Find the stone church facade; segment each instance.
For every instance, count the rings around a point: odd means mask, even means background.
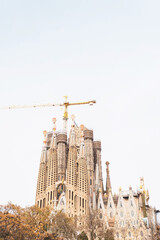
[[[133,191],[131,187],[126,191],[119,190],[119,195],[112,194],[109,166],[109,162],[106,162],[106,189],[103,187],[101,149],[101,141],[94,141],[93,132],[82,125],[77,127],[73,119],[68,139],[66,131],[56,131],[55,119],[53,119],[54,126],[53,131],[48,133],[44,130],[44,139],[40,162],[37,184],[36,199],[36,204],[41,208],[47,206],[51,206],[55,211],[60,210],[64,212],[70,217],[76,218],[77,230],[79,232],[83,230],[87,233],[90,239],[90,221],[91,217],[96,216],[101,224],[99,228],[106,229],[114,229],[115,239],[124,239],[128,240],[135,239],[139,240],[144,239],[156,239],[157,225],[156,214],[156,210],[148,205],[149,197],[148,191],[145,190],[143,177],[140,181],[140,187],[138,191]],[[95,233],[99,231],[99,229],[95,229]]]

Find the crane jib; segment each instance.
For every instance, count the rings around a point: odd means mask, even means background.
[[[63,106],[64,108],[63,120],[64,122],[64,130],[67,131],[68,112],[68,106],[78,105],[82,105],[87,104],[92,105],[96,103],[96,101],[95,100],[83,102],[79,102],[71,103],[67,101],[67,96],[65,96],[65,100],[64,103],[56,104],[50,103],[42,104],[26,105],[13,105],[4,107],[0,107],[1,110],[19,109],[34,108],[46,107],[50,107]]]

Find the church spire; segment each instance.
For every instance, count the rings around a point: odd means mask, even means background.
[[[54,118],[52,119],[53,125],[53,132],[51,144],[51,148],[56,148],[56,118]]]
[[[75,127],[75,122],[74,124],[75,116],[73,115],[70,117],[72,118],[71,129],[70,140],[69,145],[71,146],[75,146],[76,144],[76,140]]]
[[[84,125],[82,125],[80,126],[81,132],[81,141],[80,150],[80,154],[79,152],[80,157],[84,157],[85,153],[84,146]]]
[[[44,138],[43,143],[43,147],[46,147],[47,143],[47,136],[46,138],[47,134],[47,131],[45,129],[43,132]]]
[[[109,166],[110,163],[107,161],[106,164],[106,194],[108,195],[111,190],[111,184],[110,179]]]
[[[43,142],[43,144],[41,156],[41,162],[46,162],[47,160],[47,150],[46,152],[47,148],[47,132],[45,129],[43,132],[44,137]]]

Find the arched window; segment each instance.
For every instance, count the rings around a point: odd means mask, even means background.
[[[100,213],[99,216],[100,219],[102,219],[102,213]]]
[[[72,201],[73,199],[73,190],[72,192]]]
[[[82,200],[82,206],[84,209],[84,197]]]
[[[110,218],[114,217],[113,216],[112,212],[110,212]]]
[[[117,234],[117,238],[119,238],[119,233],[117,231],[116,236]]]
[[[129,237],[131,237],[131,232],[128,233]]]
[[[50,200],[52,200],[52,190],[50,193]]]

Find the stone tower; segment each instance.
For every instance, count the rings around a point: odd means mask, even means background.
[[[64,203],[64,211],[70,216],[76,216],[88,214],[96,201],[96,190],[103,189],[103,185],[101,163],[101,143],[93,141],[93,130],[88,129],[82,125],[79,127],[75,126],[74,117],[73,118],[69,137],[67,140],[67,135],[65,131],[56,131],[56,127],[55,124],[56,120],[54,117],[53,122],[54,126],[53,131],[48,133],[44,130],[44,142],[42,150],[38,179],[37,183],[36,204],[40,207],[51,205],[57,209],[62,208],[61,204]],[[61,200],[63,195],[63,201]]]
[[[70,135],[69,146],[68,155],[67,172],[66,190],[66,195],[67,211],[68,215],[73,217],[75,215],[76,211],[76,189],[77,179],[76,174],[77,168],[76,170],[77,160],[77,153],[76,140],[75,127],[73,124],[72,127]]]
[[[111,191],[111,183],[110,178],[109,167],[109,163],[107,160],[106,165],[106,193],[108,196],[110,189]]]
[[[74,217],[78,231],[86,231],[90,240],[90,220],[96,213],[96,217],[101,222],[100,227],[95,229],[95,234],[97,234],[108,228],[115,229],[115,239],[133,239],[134,236],[139,237],[136,239],[143,239],[143,238],[151,240],[156,231],[156,224],[155,209],[149,206],[149,193],[145,190],[143,177],[141,180],[141,184],[137,192],[133,191],[131,187],[126,191],[119,190],[119,194],[112,194],[109,166],[109,162],[106,160],[106,189],[103,188],[102,166],[101,155],[101,142],[94,140],[93,130],[88,129],[82,125],[79,127],[75,125],[74,117],[72,117],[71,129],[68,138],[66,131],[56,131],[56,118],[53,119],[53,131],[49,132],[43,131],[44,138],[40,161],[37,184],[36,199],[36,204],[41,208],[49,206],[54,210],[61,210],[66,213],[69,217]]]

